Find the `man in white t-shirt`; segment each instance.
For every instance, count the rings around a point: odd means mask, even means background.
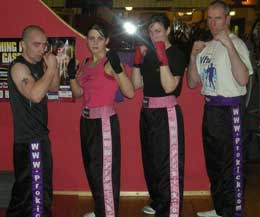
[[[218,0],[211,2],[207,10],[208,15],[207,20],[208,26],[214,39],[208,42],[196,41],[192,49],[187,77],[188,85],[191,88],[196,88],[201,81],[202,85],[201,94],[205,96],[205,102],[202,131],[204,151],[208,176],[210,181],[212,198],[215,209],[205,212],[198,212],[197,215],[201,217],[205,216],[212,217],[238,217],[242,216],[244,182],[243,169],[243,164],[244,148],[242,144],[242,126],[241,122],[243,114],[243,110],[244,106],[243,97],[246,93],[246,87],[249,77],[253,72],[252,66],[249,59],[249,53],[243,41],[229,31],[228,27],[230,23],[229,9],[227,4],[224,1]]]

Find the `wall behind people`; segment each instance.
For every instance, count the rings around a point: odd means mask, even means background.
[[[55,101],[49,102],[49,125],[53,156],[54,160],[54,190],[69,191],[89,191],[84,173],[80,150],[79,131],[79,119],[82,102],[83,101],[79,100],[74,103]],[[88,53],[85,43],[85,39],[71,29],[60,20],[53,14],[38,0],[30,0],[24,1],[10,0],[1,3],[0,38],[20,37],[21,32],[24,27],[30,24],[35,24],[44,28],[48,36],[53,37],[71,36],[77,38],[76,47],[76,55],[79,60],[83,59]],[[202,99],[198,91],[191,92],[186,86],[185,80],[183,86],[183,93],[180,99],[180,103],[183,109],[185,125],[186,145],[185,187],[185,191],[208,190],[208,182],[206,175],[202,149],[201,134]],[[139,136],[139,115],[142,93],[138,91],[134,100],[128,100],[116,106],[121,124],[120,123],[122,146],[122,191],[146,191],[142,167]],[[12,122],[12,117],[9,102],[0,102],[0,170],[12,170],[12,145],[13,141]]]

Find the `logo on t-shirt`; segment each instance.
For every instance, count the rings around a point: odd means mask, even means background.
[[[200,73],[201,79],[203,83],[204,90],[206,91],[215,92],[216,90],[216,85],[217,77],[216,68],[211,59],[209,56],[202,56],[200,59]]]

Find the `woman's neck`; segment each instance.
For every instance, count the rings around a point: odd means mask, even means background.
[[[106,53],[107,52],[103,52],[101,53],[97,53],[93,54],[92,52],[91,62],[90,60],[88,65],[91,67],[93,67],[98,64],[99,64],[100,61],[105,57]]]
[[[93,57],[93,62],[95,63],[101,60],[102,59],[103,59],[106,54],[105,50],[104,52],[101,52],[93,54],[92,59]]]

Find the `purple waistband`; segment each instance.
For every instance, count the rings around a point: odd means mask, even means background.
[[[82,111],[82,117],[89,119],[96,119],[100,118],[109,117],[115,114],[116,114],[116,112],[113,106],[103,106],[101,107],[91,108],[85,107]]]
[[[166,108],[173,107],[178,104],[175,96],[166,96],[164,97],[144,97],[143,100],[143,107],[146,108]]]
[[[240,104],[241,102],[241,96],[233,97],[214,96],[205,96],[205,102],[207,105],[216,106],[236,106]]]

